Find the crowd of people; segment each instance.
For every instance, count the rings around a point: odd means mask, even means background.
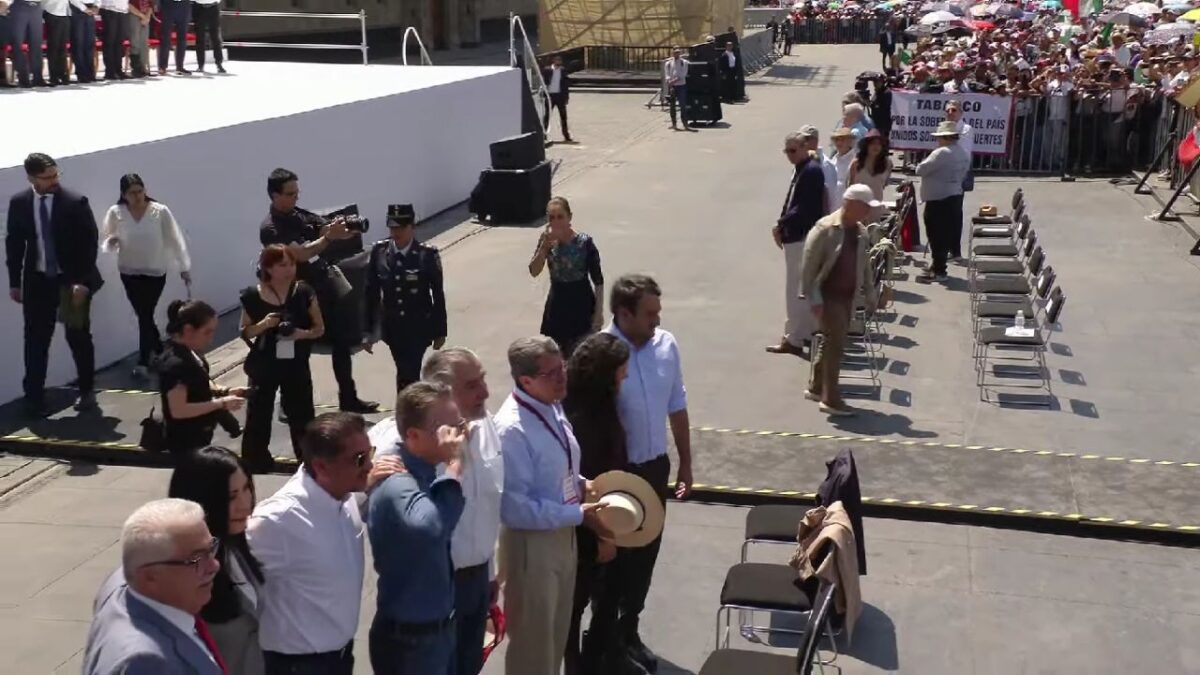
[[[474,351],[445,345],[447,327],[438,251],[415,238],[412,206],[392,205],[387,215],[390,236],[370,247],[366,344],[383,339],[396,364],[397,413],[369,428],[361,414],[376,411],[377,403],[359,400],[349,368],[351,345],[334,343],[335,370],[345,368],[339,412],[314,415],[310,363],[312,342],[341,322],[337,265],[321,256],[350,236],[353,218],[326,219],[297,207],[298,176],[282,168],[267,177],[270,212],[260,228],[259,282],[241,292],[241,336],[247,341],[246,386],[226,388],[211,380],[203,353],[213,344],[218,318],[212,305],[196,299],[170,301],[164,340],[153,320],[168,273],[190,280],[187,244],[169,207],[148,196],[146,182],[133,173],[119,179],[120,197],[98,228],[87,198],[62,186],[56,160],[36,152],[24,164],[31,186],[10,200],[6,237],[11,299],[23,305],[26,325],[25,407],[30,416],[45,415],[44,383],[49,343],[57,321],[64,324],[78,371],[79,409],[96,409],[89,304],[104,284],[96,262],[102,246],[114,254],[140,333],[137,375],[158,374],[164,447],[176,463],[167,497],[139,507],[122,528],[122,562],[97,593],[84,673],[351,673],[365,571],[364,538],[370,538],[379,584],[368,650],[374,673],[479,673],[484,659],[484,629],[500,594],[507,616],[506,672],[535,675],[607,673],[654,673],[658,659],[641,638],[640,622],[661,544],[662,515],[668,495],[686,499],[692,487],[690,433],[680,351],[673,335],[659,327],[663,292],[653,278],[627,273],[606,289],[595,241],[573,228],[568,200],[555,196],[528,270],[535,276],[549,269],[551,286],[540,335],[516,340],[507,351],[513,391],[492,415],[485,371]],[[277,390],[301,467],[276,494],[255,504],[254,475],[276,467],[268,446]],[[240,454],[211,443],[218,424],[243,437]],[[668,434],[679,458],[673,484]],[[231,412],[247,406],[244,433]],[[635,508],[626,503],[641,486],[645,493]],[[580,629],[586,607],[593,608],[587,630]],[[638,482],[617,484],[614,471]]]
[[[196,65],[201,73],[205,70],[207,50],[212,50],[217,72],[225,74],[219,0],[0,0],[0,88],[54,87],[70,84],[72,73],[77,84],[96,82],[97,41],[100,48],[104,80],[111,81],[167,75],[172,50],[174,54],[174,73],[190,76],[185,60],[190,24],[195,36]],[[150,58],[152,39],[157,40],[157,69],[153,68]],[[11,59],[15,83],[7,80],[7,59]],[[124,67],[128,55],[129,68]]]

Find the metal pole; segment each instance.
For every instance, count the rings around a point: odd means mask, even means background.
[[[1161,211],[1155,218],[1157,220],[1169,220],[1173,221],[1181,219],[1176,215],[1171,212],[1171,208],[1175,202],[1184,192],[1190,188],[1191,181],[1200,167],[1200,159],[1193,162],[1183,181],[1174,192]]]
[[[517,61],[515,49],[515,28],[513,19],[514,13],[510,11],[508,17],[510,40],[510,46],[509,50],[510,56],[510,66],[514,68],[517,64]]]
[[[1149,179],[1158,167],[1159,164],[1166,154],[1174,144],[1175,140],[1175,133],[1173,130],[1168,136],[1162,147],[1135,188],[1135,194],[1151,194],[1154,190],[1144,187]]]
[[[368,65],[368,50],[367,31],[366,14],[365,10],[360,10],[359,14],[361,31],[361,43],[362,61],[363,65]]]

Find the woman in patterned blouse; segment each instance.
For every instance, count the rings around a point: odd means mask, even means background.
[[[575,231],[571,224],[572,214],[568,201],[562,197],[552,197],[547,206],[548,225],[541,235],[529,267],[530,276],[537,277],[548,263],[551,285],[545,305],[540,332],[556,341],[566,358],[582,339],[601,328],[603,313],[603,280],[599,252],[592,238],[587,234]]]

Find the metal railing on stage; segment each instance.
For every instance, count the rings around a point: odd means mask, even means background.
[[[280,48],[314,50],[324,50],[357,51],[361,52],[363,66],[368,64],[367,16],[364,10],[354,13],[319,13],[297,12],[266,12],[227,10],[221,12],[221,16],[234,17],[276,18],[326,19],[335,20],[353,20],[359,22],[361,41],[358,45],[342,44],[296,43],[240,41],[224,41],[224,47],[247,48]]]
[[[402,61],[405,66],[410,65],[408,62],[408,42],[410,35],[414,38],[417,44],[421,58],[421,65],[433,65],[432,59],[427,51],[419,34],[415,27],[410,26],[405,31],[402,38]]]

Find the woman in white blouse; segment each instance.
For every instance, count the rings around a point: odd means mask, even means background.
[[[120,200],[107,211],[103,226],[102,237],[104,250],[117,250],[120,275],[128,298],[137,316],[139,331],[139,359],[133,375],[145,378],[150,359],[162,349],[159,332],[155,322],[155,311],[164,288],[167,274],[172,268],[177,269],[190,290],[190,260],[183,235],[169,208],[147,196],[144,182],[138,174],[132,173],[120,177]]]

